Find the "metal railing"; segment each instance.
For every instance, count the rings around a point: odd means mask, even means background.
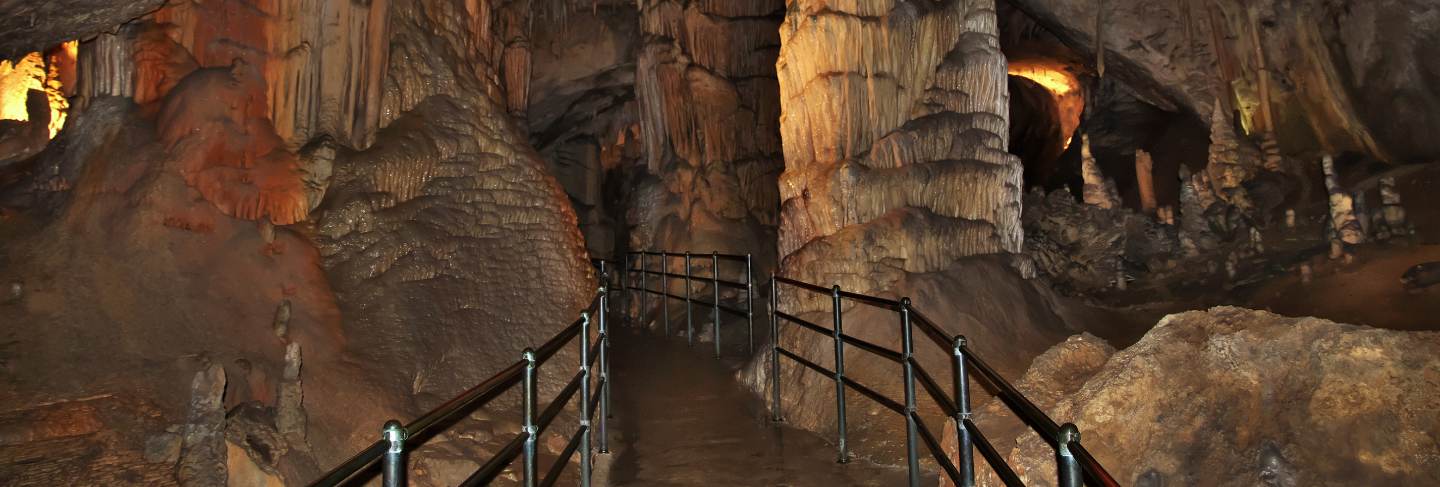
[[[665,336],[671,335],[669,299],[685,302],[686,335],[688,344],[693,346],[695,335],[693,309],[696,303],[711,309],[714,355],[719,358],[722,354],[721,333],[721,313],[725,312],[745,319],[749,355],[754,354],[752,254],[721,254],[715,251],[707,254],[644,251],[627,253],[621,285],[628,291],[639,291],[641,302],[637,312],[642,315],[649,307],[650,295],[659,296],[658,306],[661,312]],[[721,263],[744,264],[744,281],[722,279]],[[743,308],[737,303],[723,303],[721,295],[721,287],[744,291]],[[695,295],[695,281],[710,284],[711,296],[709,301]],[[710,261],[710,275],[695,275],[695,260]],[[683,296],[670,293],[671,279],[683,279],[685,292]],[[683,274],[670,272],[670,263],[683,258]],[[651,260],[659,260],[659,270],[651,270]],[[650,283],[655,281],[659,289],[653,289]],[[631,274],[638,275],[638,286],[635,279]],[[638,261],[639,267],[632,267]]]
[[[1025,485],[972,420],[969,368],[978,372],[979,379],[1019,417],[1050,444],[1056,451],[1060,487],[1078,487],[1088,482],[1091,486],[1116,487],[1119,483],[1081,446],[1079,430],[1072,424],[1058,425],[969,349],[964,335],[947,336],[939,327],[912,308],[909,298],[894,300],[844,291],[838,285],[828,288],[772,274],[770,296],[772,346],[770,359],[772,421],[782,421],[779,370],[781,356],[832,378],[835,383],[837,446],[840,463],[848,462],[849,456],[846,435],[846,389],[852,390],[903,416],[906,421],[906,455],[910,486],[919,486],[919,443],[923,442],[934,460],[955,485],[970,487],[975,484],[974,450],[978,450],[1003,483],[1012,487]],[[845,334],[841,307],[845,300],[897,312],[901,334],[901,350],[897,351]],[[845,350],[847,345],[900,364],[904,391],[903,404],[887,397],[845,375]],[[783,320],[831,338],[834,342],[834,370],[830,370],[780,346],[779,323]],[[780,284],[831,297],[833,326],[829,329],[779,310],[779,289]],[[917,412],[916,379],[940,408],[955,424],[959,448],[957,461],[952,461]],[[948,398],[943,389],[914,357],[914,331],[917,327],[926,337],[951,355],[953,379],[952,396]]]
[[[578,319],[552,337],[537,349],[524,349],[519,360],[488,379],[405,425],[393,419],[384,424],[380,439],[309,485],[316,487],[363,484],[374,477],[376,463],[381,464],[380,473],[385,487],[406,486],[405,455],[431,437],[518,384],[522,386],[522,428],[505,446],[463,482],[462,486],[486,485],[518,458],[522,458],[523,486],[552,486],[568,466],[570,458],[579,450],[579,484],[588,487],[591,482],[592,454],[592,421],[599,406],[598,437],[599,454],[608,454],[608,420],[610,416],[609,329],[608,320],[610,279],[603,261],[599,261],[601,285],[597,294]],[[538,369],[564,347],[579,337],[580,369],[542,412],[538,408]],[[578,393],[580,399],[576,401],[579,412],[578,428],[542,479],[538,474],[537,440]],[[592,319],[598,323],[596,340],[591,341]],[[592,379],[598,371],[597,391],[592,394]]]

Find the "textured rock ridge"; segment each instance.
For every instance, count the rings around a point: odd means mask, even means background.
[[[790,4],[781,32],[782,44],[779,63],[786,170],[780,180],[782,211],[779,249],[786,275],[819,282],[835,282],[860,292],[884,289],[899,278],[896,271],[927,272],[945,269],[963,256],[1019,253],[1022,240],[1020,226],[1021,169],[1019,160],[1005,151],[1008,140],[1008,92],[1006,62],[999,51],[993,1],[950,1],[933,4],[875,1],[838,4],[801,1]]]
[[[1231,306],[1169,315],[1136,344],[1097,362],[1109,353],[1104,346],[1082,346],[1074,353],[1065,351],[1075,339],[1037,359],[1018,386],[1057,421],[1074,421],[1080,428],[1085,446],[1123,484],[1146,485],[1430,485],[1440,482],[1440,461],[1433,453],[1440,444],[1440,417],[1433,413],[1440,407],[1440,333],[1403,332],[1340,324],[1316,318],[1291,318]],[[1027,484],[1054,483],[1054,449],[1032,434],[1022,434],[1008,455]],[[1001,485],[993,477],[985,480],[988,485]],[[988,416],[997,404],[983,409]]]
[[[774,260],[772,247],[778,199],[774,183],[781,169],[780,106],[774,61],[781,42],[776,31],[784,5],[779,0],[749,0],[733,2],[674,0],[639,1],[640,22],[645,41],[637,55],[635,85],[646,176],[644,197],[634,200],[629,221],[635,227],[629,238],[632,248],[756,253],[762,269],[768,269]]]

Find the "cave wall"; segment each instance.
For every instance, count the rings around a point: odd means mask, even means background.
[[[1437,39],[1436,21],[1440,8],[1429,2],[1413,0],[1386,0],[1370,2],[1278,1],[1103,2],[1098,10],[1094,2],[1067,0],[1010,0],[1014,4],[1089,59],[1098,73],[1097,46],[1105,45],[1104,74],[1117,77],[1136,90],[1146,102],[1168,111],[1185,111],[1207,120],[1217,100],[1228,113],[1236,113],[1250,134],[1273,130],[1286,153],[1351,151],[1394,162],[1431,160],[1440,150],[1417,135],[1435,132],[1440,126],[1440,92],[1435,87],[1437,65],[1427,48]],[[1265,95],[1271,100],[1268,109],[1261,101]]]
[[[771,268],[778,196],[774,184],[782,166],[779,122],[780,102],[774,62],[780,45],[777,29],[783,4],[777,0],[751,0],[732,2],[677,0],[649,0],[638,3],[644,41],[637,56],[635,82],[644,164],[627,217],[631,249],[735,253],[755,252],[760,276]]]
[[[225,476],[225,428],[299,435],[279,443],[236,447],[266,474],[301,483],[374,440],[384,419],[415,417],[509,364],[576,318],[597,288],[570,200],[531,144],[525,128],[530,96],[531,3],[428,0],[287,2],[208,0],[172,4],[144,18],[107,18],[107,32],[81,42],[75,119],[16,182],[0,189],[0,200],[27,210],[26,225],[4,227],[24,234],[1,252],[6,282],[22,283],[27,291],[13,303],[25,325],[67,324],[26,339],[29,353],[17,367],[36,372],[21,394],[0,401],[7,410],[49,415],[37,398],[56,397],[69,409],[78,390],[102,395],[104,402],[75,402],[74,408],[106,407],[105,416],[61,447],[102,449],[104,469],[57,453],[42,468],[93,470],[92,483],[109,484],[143,466],[147,483],[165,483],[197,473]],[[470,433],[446,439],[453,448],[414,456],[415,462],[433,462],[436,455],[455,454],[416,479],[418,485],[445,484],[446,475],[474,466],[474,452],[488,440]],[[174,456],[141,459],[151,442],[119,447],[103,438],[158,438],[164,448],[180,428],[209,431],[203,448],[186,443]],[[551,394],[568,374],[552,367],[541,390]],[[39,472],[21,461],[0,463],[2,472]],[[45,441],[71,433],[39,432],[25,437]],[[95,270],[75,273],[67,268],[83,260]],[[184,452],[202,451],[221,455],[198,458]],[[269,211],[277,198],[288,211]]]

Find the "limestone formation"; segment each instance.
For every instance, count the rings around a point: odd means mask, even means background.
[[[290,441],[297,444],[304,444],[306,437],[306,419],[303,407],[303,395],[301,379],[301,348],[299,343],[291,342],[286,346],[285,355],[285,365],[279,388],[275,422],[276,429]]]
[[[1252,175],[1252,171],[1241,159],[1239,140],[1234,131],[1229,114],[1222,110],[1222,105],[1217,102],[1211,120],[1211,141],[1208,164],[1205,170],[1213,186],[1214,192],[1221,200],[1244,211],[1248,211],[1253,207],[1246,189],[1243,185]]]
[[[778,63],[786,171],[779,179],[782,203],[779,246],[784,273],[797,278],[837,283],[860,292],[884,289],[900,277],[897,272],[919,273],[943,270],[965,256],[1020,253],[1022,238],[1020,226],[1021,170],[1019,159],[1007,153],[1008,90],[1005,59],[998,49],[993,1],[950,0],[923,7],[877,0],[842,4],[814,1],[790,2],[781,31],[782,44]]]
[[[1427,485],[1440,482],[1440,460],[1432,455],[1440,420],[1432,411],[1440,387],[1431,378],[1440,371],[1440,333],[1391,331],[1341,324],[1315,318],[1292,318],[1227,306],[1168,316],[1136,344],[1109,357],[1100,368],[1092,362],[1051,364],[1038,360],[1018,387],[1033,398],[1056,421],[1073,421],[1080,427],[1086,448],[1123,484],[1140,484],[1144,477],[1162,476],[1166,485]],[[1032,434],[1023,435],[1007,456],[1028,485],[1054,484],[1055,459],[1052,447]],[[1031,376],[1050,376],[1052,387],[1031,387]],[[1095,371],[1081,380],[1071,379],[1078,371]],[[992,478],[982,485],[999,485]]]
[[[1242,124],[1256,136],[1272,125],[1281,147],[1314,144],[1314,149],[1363,153],[1382,161],[1433,160],[1440,152],[1426,137],[1440,131],[1440,90],[1420,88],[1405,96],[1394,96],[1403,87],[1429,85],[1413,61],[1389,53],[1424,51],[1437,33],[1433,9],[1409,0],[1379,0],[1359,3],[1316,0],[1106,1],[1104,36],[1098,33],[1096,3],[1071,0],[1014,0],[1014,4],[1087,59],[1105,52],[1105,77],[1124,81],[1149,103],[1166,110],[1210,115],[1218,102],[1226,113],[1240,113]],[[1386,46],[1378,49],[1335,49],[1339,46]],[[1357,78],[1349,73],[1385,73]],[[1394,120],[1407,120],[1404,127],[1393,125]]]
[[[1412,230],[1406,218],[1406,210],[1401,204],[1401,197],[1395,186],[1395,177],[1384,177],[1379,180],[1379,189],[1381,200],[1378,217],[1373,220],[1374,233],[1379,240],[1385,240],[1394,236],[1403,236],[1411,234]]]
[[[1089,135],[1082,135],[1082,166],[1081,173],[1084,181],[1083,192],[1084,203],[1106,209],[1117,209],[1121,206],[1113,183],[1107,179],[1101,171],[1097,162],[1091,151]]]
[[[226,485],[227,479],[224,429],[225,412],[222,400],[225,391],[226,377],[223,367],[217,364],[210,364],[196,374],[192,383],[188,417],[182,433],[180,457],[177,478],[179,485],[196,487]]]
[[[1142,211],[1149,213],[1155,212],[1158,205],[1156,198],[1153,174],[1153,159],[1149,152],[1137,149],[1135,156],[1135,166]]]
[[[780,87],[776,78],[776,57],[781,45],[779,30],[785,4],[778,0],[753,0],[726,2],[687,0],[646,0],[637,3],[644,41],[635,64],[635,91],[639,107],[639,133],[644,153],[643,172],[652,177],[641,184],[657,186],[646,191],[646,199],[633,198],[632,210],[629,224],[634,227],[628,242],[631,249],[659,249],[755,253],[756,273],[769,273],[776,259],[773,253],[780,198],[776,181],[782,168]]]
[[[1346,245],[1358,245],[1364,241],[1364,233],[1354,209],[1354,198],[1340,186],[1335,172],[1333,157],[1327,155],[1322,160],[1322,167],[1329,196],[1330,221],[1334,234],[1334,242]]]

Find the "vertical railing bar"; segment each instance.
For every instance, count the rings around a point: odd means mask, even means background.
[[[967,343],[966,338],[962,335],[957,335],[954,339],[952,354],[955,369],[953,374],[956,411],[954,419],[957,431],[958,459],[958,464],[961,475],[961,487],[973,487],[975,483],[974,451],[972,435],[968,429],[964,427],[964,422],[972,418],[968,373],[964,353]]]
[[[602,399],[600,404],[599,447],[599,454],[609,454],[608,441],[608,420],[610,416],[611,380],[609,365],[610,346],[609,319],[607,315],[609,308],[609,289],[608,285],[601,288],[602,297],[600,306],[599,325],[599,338],[601,342],[599,362],[600,366],[600,382]]]
[[[1080,433],[1077,427],[1071,423],[1066,423],[1059,428],[1056,449],[1059,487],[1083,487],[1083,475],[1079,461],[1071,450],[1072,443],[1078,443],[1080,439]]]
[[[590,392],[591,378],[589,353],[590,347],[590,329],[591,315],[587,312],[582,312],[582,317],[579,343],[580,347],[580,369],[581,379],[578,404],[579,412],[579,428],[583,437],[580,442],[579,459],[580,481],[581,487],[590,487],[591,481],[591,439],[589,406],[591,396]]]
[[[774,273],[772,271],[770,281],[770,329],[772,342],[771,357],[772,401],[772,420],[778,422],[784,421],[781,411],[780,371],[779,358],[780,339],[777,316],[778,306],[778,289]]]
[[[693,292],[692,285],[692,253],[689,251],[685,251],[685,277],[686,281],[685,286],[686,296],[685,300],[686,312],[687,336],[687,345],[693,347],[694,341],[693,310],[692,296]]]
[[[646,330],[649,331],[646,313],[650,312],[648,305],[650,298],[648,284],[648,252],[642,251],[639,256],[641,261],[641,284],[640,297],[641,301],[640,306],[637,310],[639,326]]]
[[[660,253],[661,265],[661,290],[658,300],[660,304],[660,312],[663,316],[663,320],[664,336],[669,337],[670,335],[669,303],[668,270],[668,254],[665,250]]]
[[[523,416],[522,429],[527,435],[523,449],[523,486],[528,487],[535,487],[538,481],[537,474],[537,436],[538,429],[536,425],[536,371],[537,365],[535,351],[527,347],[522,353],[522,358],[526,363],[522,384],[522,390]]]
[[[838,463],[848,463],[848,448],[846,440],[846,406],[844,394],[844,357],[843,326],[841,300],[841,287],[835,284],[832,288],[832,304],[834,355],[834,377],[836,394]]]
[[[914,377],[913,333],[910,315],[910,299],[906,297],[900,300],[900,312],[902,347],[903,382],[905,405],[906,427],[906,447],[909,487],[919,487],[920,469],[918,459],[918,454],[916,414],[917,410]]]
[[[388,443],[388,447],[383,457],[382,477],[384,487],[402,487],[406,485],[406,473],[404,455],[404,444],[409,434],[399,421],[393,419],[386,422],[382,429],[382,439]]]
[[[745,257],[746,259],[746,274],[745,278],[746,290],[746,305],[748,352],[749,357],[754,355],[753,311],[753,285],[752,262],[752,255],[748,252]]]
[[[712,251],[712,285],[713,295],[712,336],[714,343],[714,351],[716,359],[721,357],[721,335],[720,330],[721,326],[720,311],[720,288],[719,286],[720,274],[718,255],[718,251]]]

